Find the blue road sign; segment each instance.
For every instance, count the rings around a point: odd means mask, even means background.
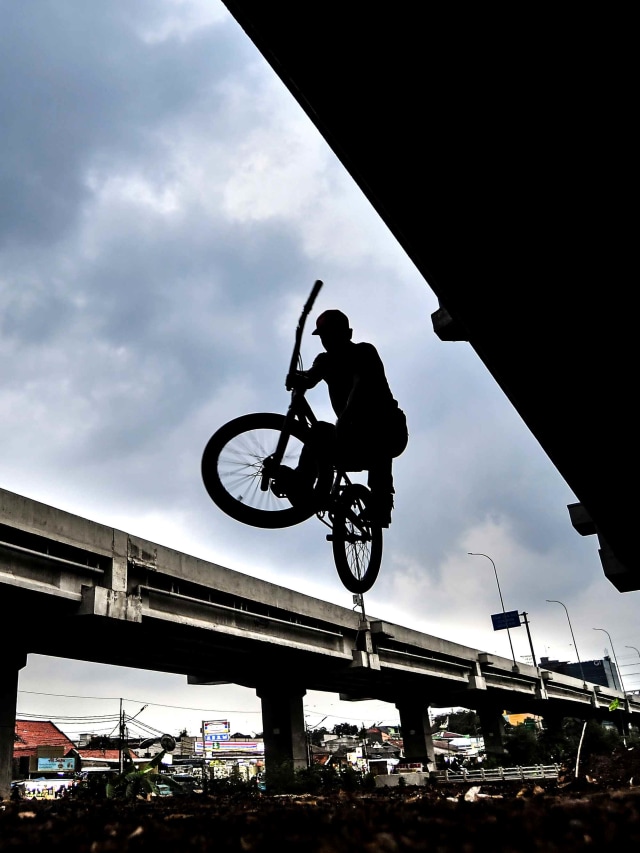
[[[494,631],[503,629],[519,627],[521,624],[519,611],[510,611],[503,613],[495,614],[491,615]]]

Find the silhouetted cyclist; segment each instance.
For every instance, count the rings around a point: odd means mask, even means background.
[[[297,470],[282,468],[277,478],[292,502],[308,499],[319,466],[338,464],[351,471],[368,470],[368,486],[372,495],[372,512],[377,522],[386,527],[390,525],[394,491],[391,461],[403,452],[408,442],[406,418],[390,390],[381,358],[373,345],[365,342],[354,343],[347,315],[336,309],[329,309],[318,316],[313,334],[319,336],[325,351],[317,356],[309,370],[295,373],[287,377],[287,388],[310,389],[323,380],[327,383],[331,404],[337,418],[335,425],[320,421],[314,425],[310,440],[304,444]]]

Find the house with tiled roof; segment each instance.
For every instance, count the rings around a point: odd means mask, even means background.
[[[13,756],[13,778],[26,778],[30,775],[43,775],[64,772],[71,772],[75,769],[74,762],[64,756],[76,745],[51,721],[43,721],[16,719]]]
[[[374,726],[366,729],[365,735],[369,742],[386,742],[390,740],[394,740],[397,742],[401,742],[402,740],[399,727],[389,726]]]

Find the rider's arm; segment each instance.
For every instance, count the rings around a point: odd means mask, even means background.
[[[308,371],[296,371],[292,373],[289,373],[286,378],[286,386],[287,390],[306,390],[318,383],[309,384]]]
[[[306,371],[296,371],[288,375],[286,381],[286,388],[291,389],[306,390],[315,387],[324,377],[321,364],[321,361],[319,365],[317,357],[310,369]]]

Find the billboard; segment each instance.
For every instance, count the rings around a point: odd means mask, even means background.
[[[230,724],[228,720],[214,720],[210,721],[203,721],[202,726],[202,731],[203,749],[205,757],[211,757],[213,749],[221,743],[228,742],[230,735]]]
[[[491,615],[494,631],[511,628],[520,627],[521,624],[519,611],[510,611]]]
[[[74,757],[68,758],[61,757],[59,758],[45,757],[37,756],[37,770],[43,772],[74,772],[75,770],[76,761]]]
[[[231,741],[215,743],[207,747],[207,755],[220,753],[237,752],[249,752],[264,753],[264,744],[263,740],[250,740],[248,741]]]

